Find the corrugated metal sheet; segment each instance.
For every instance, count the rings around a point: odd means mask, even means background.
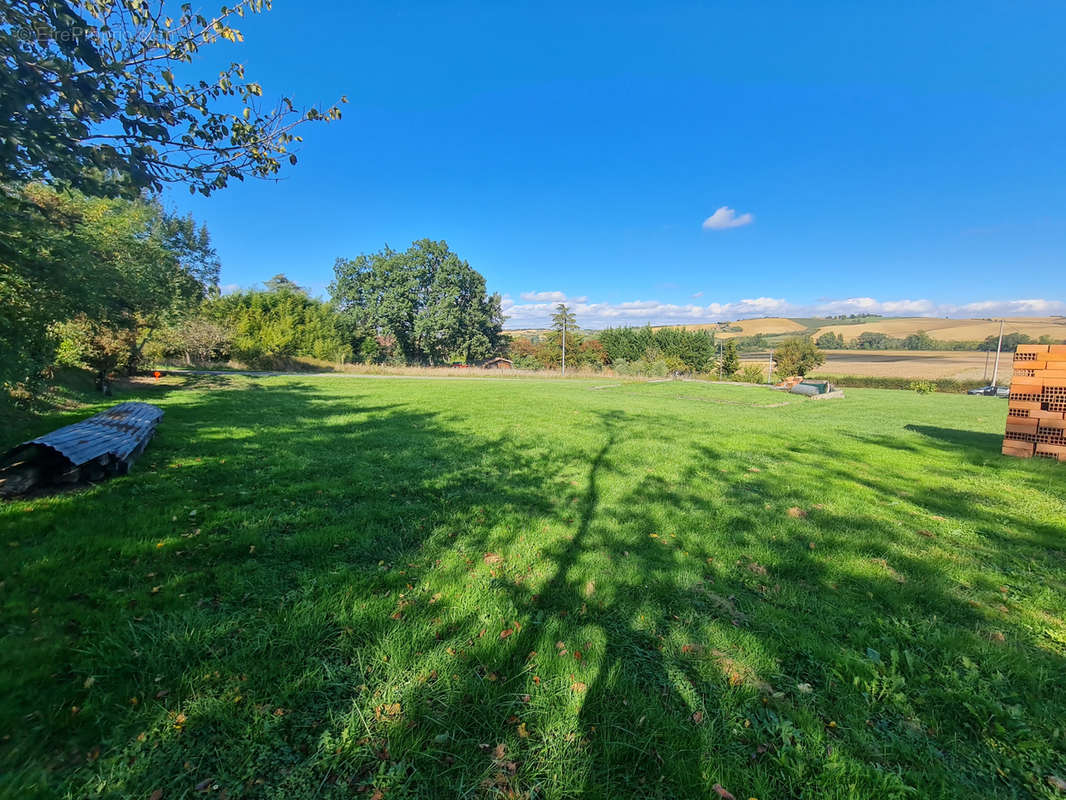
[[[74,466],[80,466],[108,455],[119,462],[126,462],[141,451],[154,434],[156,425],[163,415],[163,411],[155,406],[140,402],[124,402],[82,421],[69,425],[20,445],[16,450],[33,445],[47,447],[59,453]]]

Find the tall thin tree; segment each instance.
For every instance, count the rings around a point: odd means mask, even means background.
[[[556,313],[552,315],[552,325],[553,329],[560,332],[562,347],[562,374],[565,375],[566,352],[566,343],[568,331],[576,328],[577,326],[575,315],[569,307],[563,303],[559,303],[556,307]]]

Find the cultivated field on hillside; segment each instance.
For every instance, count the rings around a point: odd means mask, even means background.
[[[792,320],[783,318],[759,318],[728,323],[718,324],[698,324],[679,326],[652,326],[656,330],[665,327],[685,327],[691,330],[710,330],[715,331],[717,337],[725,339],[741,336],[792,334],[802,334],[808,330],[805,326]],[[740,327],[739,331],[724,330],[723,327]]]
[[[2,636],[0,663],[0,797],[490,798],[707,798],[726,791],[739,798],[1053,798],[1066,772],[1066,476],[1063,464],[1001,457],[1006,403],[990,398],[851,389],[844,400],[810,401],[756,387],[714,384],[424,378],[172,376],[114,398],[155,401],[167,414],[132,474],[85,490],[0,504]],[[34,422],[28,436],[95,410],[99,406]]]
[[[825,364],[816,371],[823,374],[871,376],[929,378],[955,378],[962,380],[990,379],[994,371],[995,353],[949,351],[945,352],[927,351],[827,351]],[[1000,355],[998,378],[1001,385],[1009,383],[1012,373],[1012,352]]]
[[[881,332],[900,339],[923,330],[933,338],[944,341],[982,341],[988,337],[998,335],[999,320],[916,318],[885,318],[857,324],[833,324],[829,321],[814,332],[816,336],[826,332],[839,333],[847,339],[855,338],[865,332]],[[1008,318],[1004,327],[1005,333],[1017,332],[1026,334],[1035,339],[1046,334],[1056,341],[1066,341],[1066,318]]]
[[[955,378],[961,380],[979,380],[986,377],[991,379],[996,353],[952,351],[845,351],[825,350],[826,363],[815,370],[811,375],[843,375],[933,379],[944,378]],[[1001,385],[1008,383],[1012,374],[1012,353],[1003,353],[1000,358],[999,381]],[[742,355],[742,363],[767,367],[768,353]]]

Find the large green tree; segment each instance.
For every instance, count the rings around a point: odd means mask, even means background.
[[[34,184],[0,191],[0,342],[4,356],[0,364],[0,384],[29,384],[54,359],[59,341],[68,339],[67,360],[80,360],[102,373],[135,364],[145,341],[160,327],[189,312],[217,286],[219,264],[206,231],[190,218],[171,215],[154,198],[120,199],[96,198]]]
[[[834,349],[842,349],[846,346],[842,334],[831,332],[827,332],[819,336],[816,343],[819,348]]]
[[[501,299],[498,294],[487,294],[484,277],[450,250],[446,242],[424,239],[415,242],[403,253],[387,247],[378,253],[362,254],[353,259],[338,259],[334,267],[335,279],[330,288],[333,303],[352,332],[353,341],[365,354],[377,349],[362,347],[364,342],[394,342],[400,359],[408,363],[442,364],[457,358],[465,362],[484,360],[503,348]]]
[[[339,119],[339,108],[298,110],[288,97],[276,104],[263,104],[264,88],[245,77],[243,65],[232,63],[210,82],[182,73],[202,49],[220,41],[239,42],[244,37],[233,25],[236,19],[269,8],[269,0],[243,0],[208,17],[193,11],[191,5],[159,0],[15,0],[0,3],[0,180],[62,182],[94,195],[136,194],[141,190],[179,182],[206,195],[244,177],[273,178],[285,162],[297,162],[290,145],[300,139],[295,130],[303,122]]]

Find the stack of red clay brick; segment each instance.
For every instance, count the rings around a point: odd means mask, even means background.
[[[1028,458],[1035,456],[1066,462],[1066,362],[1066,344],[1060,345],[1019,345],[1015,354],[1013,379],[1011,383],[1008,415],[1002,452],[1006,455]]]

